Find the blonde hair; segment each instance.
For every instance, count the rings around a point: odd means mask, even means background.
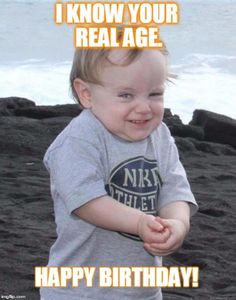
[[[79,104],[82,108],[79,98],[74,87],[74,81],[77,77],[86,82],[97,84],[102,84],[99,79],[99,69],[103,66],[108,63],[114,65],[126,66],[132,63],[141,53],[143,49],[141,48],[131,48],[127,50],[127,53],[121,63],[117,64],[113,62],[109,59],[109,54],[114,49],[110,48],[93,49],[81,48],[77,48],[75,51],[71,70],[70,75],[70,89],[73,97]],[[122,40],[122,35],[124,30],[124,26],[118,26],[118,41]],[[163,55],[168,56],[168,52],[164,43],[163,44],[163,48],[158,49]]]

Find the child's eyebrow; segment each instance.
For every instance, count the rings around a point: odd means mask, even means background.
[[[116,91],[120,91],[120,90],[124,91],[128,91],[133,92],[136,90],[130,87],[124,86],[117,86],[119,87],[115,87],[114,90]]]
[[[133,92],[133,93],[137,91],[138,89],[127,86],[121,85],[123,86],[119,86],[112,88],[115,92],[124,91],[129,92]],[[156,86],[149,89],[151,90],[149,91],[153,92],[164,93],[165,89],[163,86]]]
[[[155,87],[151,89],[153,91],[163,93],[165,92],[165,88],[163,87]]]

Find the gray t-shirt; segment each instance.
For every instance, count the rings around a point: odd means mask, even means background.
[[[139,209],[148,214],[157,215],[160,208],[174,201],[182,200],[190,202],[191,214],[196,213],[197,205],[193,196],[182,165],[179,160],[178,152],[175,144],[166,125],[162,123],[147,139],[136,142],[130,142],[110,133],[96,117],[88,110],[84,110],[79,116],[73,119],[70,123],[59,135],[51,145],[45,154],[44,163],[50,174],[51,186],[51,192],[54,203],[55,219],[57,227],[57,238],[50,250],[48,266],[92,266],[96,267],[105,266],[161,266],[162,262],[161,257],[154,257],[144,250],[142,241],[136,236],[118,232],[106,230],[89,224],[72,213],[75,209],[94,199],[108,194],[120,202],[132,207]],[[52,299],[63,300],[86,299],[103,300],[162,299],[160,289],[154,288],[99,288],[98,275],[96,271],[92,289],[87,287],[82,282],[79,288],[41,288],[41,295],[46,300]],[[116,215],[116,211],[111,211],[111,215]]]

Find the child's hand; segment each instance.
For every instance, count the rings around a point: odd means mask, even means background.
[[[164,229],[168,230],[169,234],[168,239],[167,238],[164,242],[154,243],[149,243],[145,242],[144,244],[144,248],[150,253],[155,256],[157,255],[160,256],[166,256],[174,252],[180,248],[188,231],[185,225],[182,221],[175,219],[162,219],[159,217],[157,217],[156,220],[157,223],[162,225]]]
[[[158,219],[151,215],[142,214],[140,218],[138,224],[138,234],[145,244],[153,245],[166,243],[170,236],[170,231],[168,227],[162,222],[158,222],[160,218]]]

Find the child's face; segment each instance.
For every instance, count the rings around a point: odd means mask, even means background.
[[[166,77],[166,59],[163,54],[158,51],[152,50],[144,50],[129,66],[120,66],[108,65],[101,70],[100,75],[100,80],[104,86],[93,84],[89,84],[91,98],[89,107],[94,114],[104,125],[112,133],[128,141],[138,141],[144,139],[149,136],[154,129],[162,122],[164,110],[163,103],[164,88]],[[112,50],[109,58],[113,62],[119,63],[124,56],[125,50]]]

